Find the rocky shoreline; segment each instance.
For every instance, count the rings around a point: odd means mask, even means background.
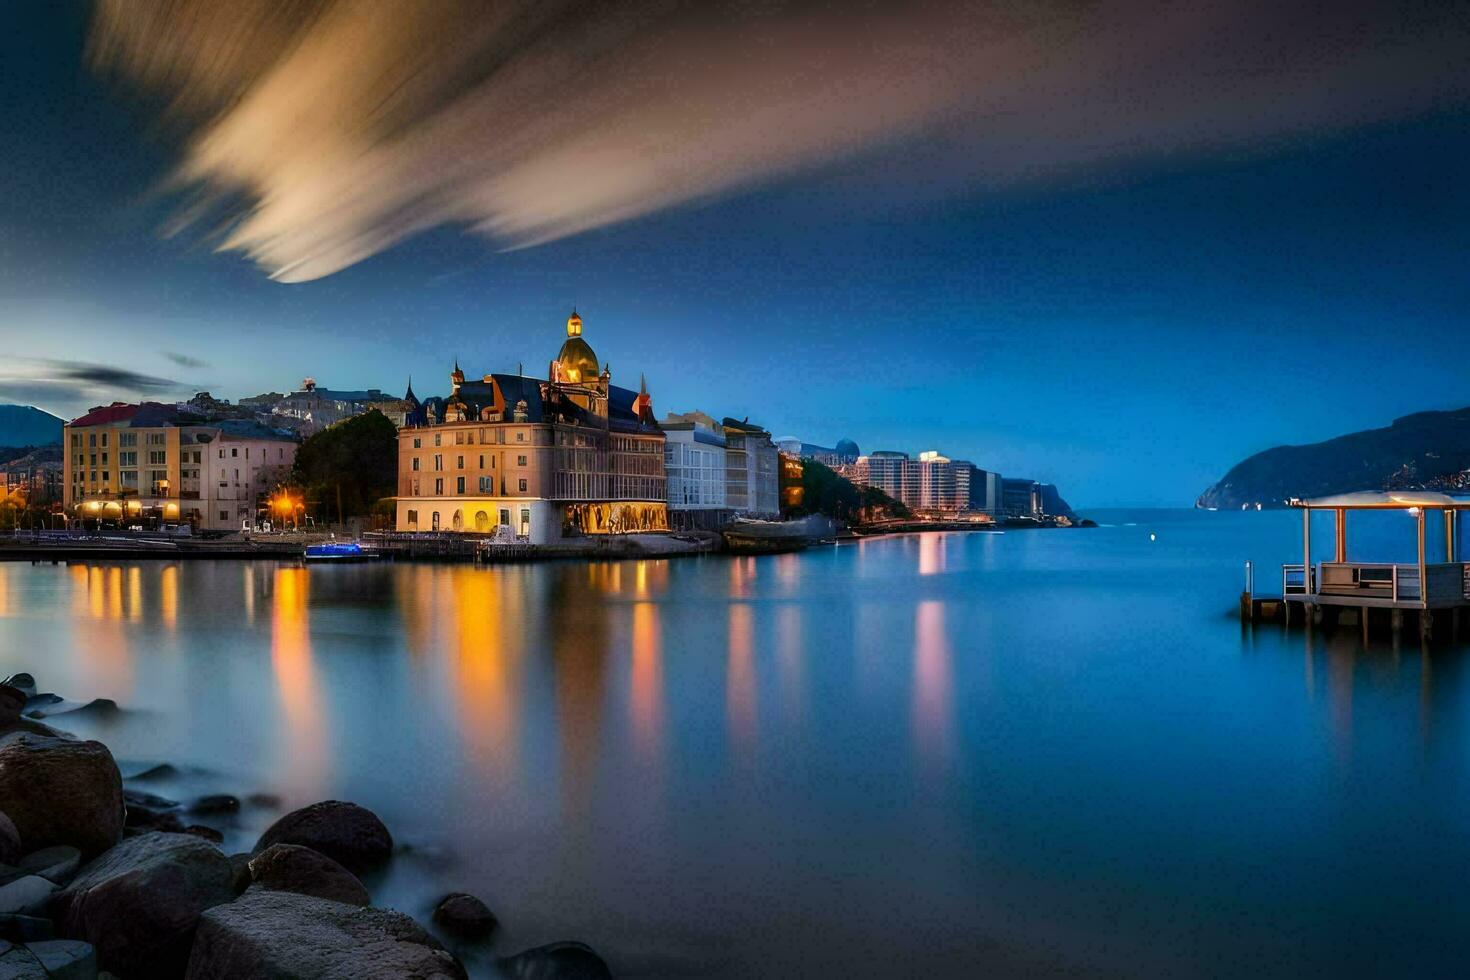
[[[106,977],[205,980],[309,980],[313,978],[469,980],[465,963],[414,919],[393,909],[375,907],[361,876],[393,861],[393,835],[374,813],[353,803],[327,800],[287,813],[266,829],[249,853],[226,854],[210,817],[235,812],[243,803],[233,795],[213,794],[185,804],[123,785],[118,764],[102,742],[73,737],[38,718],[62,699],[38,692],[30,674],[16,674],[0,682],[0,980],[95,980]],[[601,980],[613,974],[589,946],[560,941],[492,960],[487,976],[518,980]],[[462,950],[489,943],[499,923],[489,908],[472,894],[446,893],[433,912],[434,924]],[[268,806],[273,800],[258,794],[245,801]]]

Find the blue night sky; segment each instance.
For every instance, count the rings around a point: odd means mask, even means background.
[[[1062,136],[1054,160],[1046,124],[1013,130],[1026,158],[1019,163],[948,119],[971,105],[888,108],[898,119],[921,117],[899,139],[865,138],[839,152],[812,151],[795,160],[756,155],[729,181],[702,178],[712,159],[740,159],[736,143],[687,163],[696,177],[669,201],[646,193],[629,217],[564,220],[530,178],[508,184],[535,207],[524,232],[488,236],[469,229],[476,219],[504,223],[513,207],[483,204],[484,173],[505,166],[497,158],[438,198],[450,212],[305,282],[276,282],[268,275],[404,221],[406,206],[350,226],[351,234],[281,252],[218,251],[215,230],[195,224],[168,235],[187,195],[166,185],[201,124],[169,116],[162,94],[88,66],[92,8],[10,3],[0,22],[0,274],[0,401],[30,403],[68,417],[112,397],[176,399],[203,388],[227,398],[295,387],[307,374],[329,387],[401,390],[410,372],[419,396],[443,393],[453,357],[471,374],[515,369],[543,375],[574,302],[586,320],[586,338],[626,387],[646,374],[656,410],[749,416],[774,432],[828,445],[850,436],[864,449],[938,450],[1003,473],[1057,483],[1074,506],[1184,505],[1244,455],[1284,442],[1310,442],[1421,410],[1470,405],[1463,341],[1470,306],[1467,69],[1444,59],[1440,41],[1466,39],[1466,17],[1412,4],[1414,24],[1384,57],[1405,70],[1398,87],[1379,61],[1348,57],[1339,80],[1302,96],[1308,110],[1251,126],[1276,101],[1271,84],[1205,99],[1204,118],[1228,106],[1230,133],[1217,141],[1185,127],[1191,95],[1156,109],[1179,136],[1135,149],[1135,133],[1152,131],[1151,104],[1097,121],[1119,152],[1078,154]],[[1014,111],[1050,120],[1048,101],[1016,86]],[[522,169],[538,179],[557,170],[549,150]],[[605,170],[590,150],[584,163],[595,191]],[[1365,91],[1388,92],[1373,112],[1358,113]],[[964,78],[952,84],[974,95],[993,82]]]

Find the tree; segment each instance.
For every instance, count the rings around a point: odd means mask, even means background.
[[[394,494],[397,480],[397,431],[392,422],[376,410],[372,409],[320,431],[307,439],[298,447],[291,481],[303,489],[308,499],[315,501],[317,514],[333,514],[339,521],[348,517],[368,515],[379,500]]]
[[[822,463],[810,459],[802,461],[802,504],[788,511],[788,517],[817,513],[850,523],[862,523],[883,518],[911,518],[913,513],[903,504],[894,500],[877,487],[859,487]]]

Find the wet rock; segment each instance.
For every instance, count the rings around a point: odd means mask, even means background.
[[[89,702],[83,703],[62,700],[54,703],[28,708],[24,711],[26,717],[36,719],[48,719],[64,716],[68,719],[86,719],[109,720],[114,718],[122,712],[114,700],[103,698],[98,698]]]
[[[192,824],[183,827],[182,832],[192,835],[219,845],[223,843],[224,839],[223,833],[215,828],[199,824]]]
[[[61,703],[64,699],[58,695],[48,692],[28,695],[22,710],[22,714],[54,704]]]
[[[54,925],[51,920],[43,917],[18,914],[0,914],[0,940],[18,943],[50,939],[55,937]]]
[[[498,921],[485,903],[475,896],[464,893],[450,893],[435,907],[432,920],[449,933],[462,939],[477,940],[487,938],[498,925]]]
[[[26,875],[0,886],[0,914],[11,914],[32,915],[43,911],[51,897],[57,890],[55,883],[36,875]]]
[[[237,812],[240,808],[240,802],[237,797],[227,794],[213,794],[200,797],[189,808],[191,812],[198,814],[221,814]]]
[[[252,856],[248,853],[242,852],[229,855],[228,859],[231,865],[233,876],[233,889],[236,895],[242,893],[252,882],[250,863]]]
[[[131,788],[123,789],[123,801],[131,808],[149,809],[159,811],[175,809],[181,806],[178,802],[158,795]]]
[[[31,952],[23,946],[16,945],[0,939],[0,978],[7,980],[48,980],[45,969]]]
[[[0,684],[18,689],[27,697],[34,697],[37,693],[36,681],[31,673],[19,672],[5,678]]]
[[[149,781],[171,779],[176,778],[179,774],[177,768],[167,762],[150,765],[135,773],[124,777],[129,781]]]
[[[27,854],[19,863],[19,868],[28,873],[38,875],[60,886],[66,885],[76,873],[81,861],[81,854],[78,849],[69,845],[57,845]]]
[[[323,801],[284,815],[267,829],[253,849],[257,855],[275,843],[289,843],[308,847],[331,858],[355,874],[384,863],[392,853],[392,838],[382,821],[369,810],[355,804],[339,801]]]
[[[307,847],[280,843],[269,846],[249,862],[250,873],[254,884],[268,890],[292,892],[359,906],[370,905],[371,899],[366,889],[357,877],[336,861]]]
[[[23,853],[18,830],[10,819],[4,812],[0,810],[0,864],[16,864]]]
[[[207,911],[200,921],[186,976],[187,980],[285,980],[289,978],[353,978],[371,980],[409,978],[465,980],[464,968],[412,919],[392,910],[357,907],[297,893],[252,888],[234,902]]]
[[[153,794],[131,788],[125,788],[122,795],[126,808],[125,825],[129,828],[144,830],[158,830],[179,833],[184,832],[184,826],[176,811],[179,807],[178,802]]]
[[[166,977],[179,975],[185,966],[200,914],[233,898],[231,863],[218,848],[191,835],[148,833],[126,840],[83,868],[71,884],[54,898],[50,908],[63,935],[83,939],[95,945],[102,967],[126,976]]]
[[[0,797],[25,849],[34,850],[62,843],[77,847],[85,857],[99,853],[117,842],[121,835],[123,815],[121,778],[109,750],[100,743],[14,731],[0,738]]]
[[[26,948],[40,963],[50,980],[95,980],[98,973],[96,952],[92,945],[81,941],[64,939],[31,942],[26,944]]]
[[[28,732],[41,735],[57,735],[54,730],[38,722],[29,720],[21,716],[27,701],[27,696],[21,689],[5,684],[0,684],[0,735],[15,732]]]
[[[611,980],[612,974],[605,962],[588,946],[577,942],[557,942],[527,950],[498,962],[505,980]]]

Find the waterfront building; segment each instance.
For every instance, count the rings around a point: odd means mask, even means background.
[[[665,469],[667,474],[669,518],[671,528],[680,530],[717,529],[731,518],[732,512],[727,502],[727,444],[723,428],[711,417],[700,412],[667,415],[661,424],[665,437]]]
[[[977,512],[982,512],[993,516],[1002,516],[1002,476],[998,473],[972,466],[969,476],[970,496],[969,510]]]
[[[779,453],[768,432],[745,419],[739,420],[727,417],[721,423],[726,440],[726,501],[736,515],[763,519],[778,517],[780,504],[779,483],[780,476]]]
[[[1038,519],[1044,514],[1041,485],[1035,481],[1027,479],[1003,479],[1001,483],[1002,489],[1002,510],[1009,517]]]
[[[612,385],[610,368],[598,366],[596,355],[582,336],[583,320],[574,312],[567,322],[567,337],[543,380],[518,374],[488,374],[471,381],[455,362],[449,396],[425,398],[399,431],[399,473],[396,518],[397,530],[488,533],[502,526],[533,544],[549,543],[567,536],[667,529],[667,485],[664,454],[665,437],[655,420],[646,383],[637,392]]]
[[[298,447],[293,436],[248,419],[211,419],[176,406],[150,402],[132,404],[120,403],[98,407],[64,427],[64,508],[69,515],[82,520],[157,520],[190,524],[203,530],[239,530],[265,513],[268,494],[288,476]]]
[[[917,513],[935,516],[952,516],[985,508],[975,507],[976,484],[984,488],[985,479],[976,475],[982,473],[968,461],[950,459],[935,451],[924,451],[915,459],[903,452],[879,451],[858,458],[854,463],[839,466],[837,471],[856,484],[876,487]]]

